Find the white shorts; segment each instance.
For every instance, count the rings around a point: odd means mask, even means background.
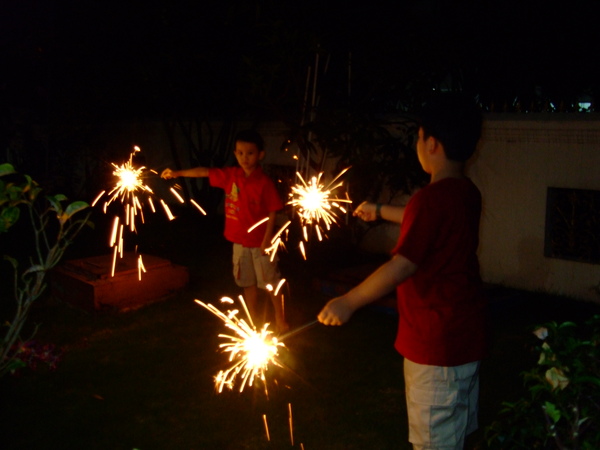
[[[273,261],[271,261],[271,256],[263,253],[260,248],[251,248],[245,247],[240,244],[233,243],[233,273],[236,284],[242,288],[256,285],[258,287],[265,290],[269,283],[275,289],[281,278],[277,263],[278,259],[276,255]]]
[[[404,358],[404,373],[406,389],[406,396],[409,424],[409,440],[413,445],[413,449],[453,449],[462,450],[466,436],[476,430],[478,425],[479,370],[480,362],[478,361],[455,367],[444,367],[423,365],[412,362]]]

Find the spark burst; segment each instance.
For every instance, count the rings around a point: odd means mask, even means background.
[[[238,317],[239,309],[234,309],[223,312],[211,304],[206,304],[199,300],[194,301],[222,320],[225,326],[233,331],[233,335],[222,333],[217,336],[226,340],[218,346],[229,354],[229,361],[234,363],[228,369],[219,371],[215,378],[215,388],[220,394],[225,386],[232,390],[238,378],[240,378],[239,387],[239,393],[247,386],[252,386],[256,379],[262,380],[267,395],[266,373],[271,364],[282,367],[278,359],[279,348],[286,346],[278,340],[268,328],[268,322],[258,331],[254,325],[252,319],[242,296],[239,299],[247,318]],[[220,302],[234,304],[233,299],[224,296]]]
[[[296,174],[300,182],[291,188],[290,199],[287,204],[292,205],[300,220],[303,233],[304,241],[308,243],[309,237],[309,232],[308,228],[312,226],[317,236],[319,241],[321,241],[325,232],[329,230],[332,224],[337,222],[338,217],[337,213],[340,212],[346,214],[346,210],[342,204],[353,202],[348,198],[344,198],[333,197],[333,191],[343,185],[342,181],[336,182],[350,168],[348,167],[340,172],[330,183],[326,185],[321,182],[322,172],[311,178],[307,183],[298,171]],[[305,260],[306,258],[303,241],[300,241],[300,248]]]
[[[126,162],[120,165],[111,163],[114,169],[113,174],[116,180],[112,189],[107,194],[105,190],[101,191],[91,204],[92,208],[106,193],[107,199],[102,207],[105,214],[112,203],[120,201],[123,207],[122,215],[115,215],[109,241],[109,247],[113,248],[113,262],[111,272],[112,277],[115,273],[117,257],[123,258],[124,244],[124,234],[128,229],[131,233],[136,233],[136,219],[144,223],[144,214],[143,205],[147,204],[153,213],[156,212],[153,199],[154,191],[143,181],[148,172],[158,175],[156,171],[147,169],[143,166],[134,166],[133,159],[136,153],[142,150],[135,145],[133,150]],[[167,203],[160,199],[160,203],[169,220],[175,219]],[[146,271],[140,254],[138,261],[138,277],[141,281],[141,274]],[[176,192],[174,188],[170,188],[172,193],[180,202],[184,203],[183,198]],[[204,214],[206,214],[198,204],[192,200],[193,204]]]
[[[290,199],[287,204],[292,205],[300,221],[304,242],[308,242],[310,234],[309,227],[313,227],[319,241],[322,241],[325,231],[329,230],[332,224],[337,223],[337,212],[346,213],[343,203],[353,203],[349,198],[332,197],[334,190],[342,186],[343,182],[336,182],[350,167],[340,172],[327,186],[321,182],[322,172],[310,179],[307,183],[298,171],[296,175],[301,181],[291,188]],[[287,237],[286,232],[292,221],[288,220],[273,236],[269,247],[265,249],[265,253],[269,254],[273,260],[278,249],[285,246],[284,241]],[[253,225],[247,230],[249,232],[268,220],[267,216]],[[303,241],[299,241],[299,247],[305,260],[306,254]]]

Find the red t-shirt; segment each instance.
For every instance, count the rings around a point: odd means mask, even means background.
[[[225,189],[225,226],[224,235],[227,240],[248,247],[260,247],[265,233],[266,223],[261,224],[249,233],[248,229],[267,216],[272,212],[283,208],[283,204],[272,180],[258,166],[247,178],[242,168],[238,167],[228,167],[224,168],[209,168],[209,185]]]
[[[412,197],[406,208],[398,242],[393,252],[402,255],[418,266],[416,273],[397,286],[397,296],[399,315],[399,324],[395,346],[402,355],[412,361],[421,364],[441,366],[456,366],[479,360],[484,356],[486,346],[485,329],[485,308],[486,304],[479,272],[479,264],[477,254],[481,208],[481,193],[469,179],[446,178],[422,188]]]

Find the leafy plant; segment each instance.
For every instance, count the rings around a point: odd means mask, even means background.
[[[573,322],[556,323],[552,322],[536,328],[533,334],[543,342],[536,346],[539,358],[536,366],[523,374],[524,382],[529,394],[515,402],[504,402],[498,417],[485,431],[487,444],[490,448],[513,449],[579,449],[590,450],[600,448],[600,316],[596,315],[589,320],[581,327]]]
[[[62,194],[41,196],[42,189],[30,176],[17,174],[11,164],[0,164],[0,234],[7,233],[19,221],[23,209],[27,211],[33,235],[34,254],[29,257],[29,266],[20,272],[18,260],[14,256],[4,255],[3,259],[11,264],[14,273],[12,291],[15,302],[13,321],[6,322],[6,332],[0,343],[0,377],[27,364],[22,357],[23,350],[28,348],[26,344],[30,339],[21,339],[21,333],[32,305],[45,291],[47,284],[45,280],[47,272],[58,264],[68,246],[86,224],[91,225],[88,213],[84,218],[75,220],[74,216],[89,207],[88,203],[77,201],[63,205],[67,198]]]

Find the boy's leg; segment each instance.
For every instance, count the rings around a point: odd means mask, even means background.
[[[262,317],[260,317],[259,300],[259,291],[258,286],[254,285],[252,286],[248,286],[243,288],[244,294],[244,299],[247,306],[250,314],[254,323],[258,326],[262,325]]]
[[[233,273],[236,284],[243,289],[243,296],[249,312],[254,322],[259,322],[259,291],[256,282],[256,277],[254,271],[253,259],[251,249],[244,247],[239,244],[233,244]]]
[[[479,361],[455,367],[444,367],[421,365],[404,359],[404,371],[409,422],[409,440],[413,445],[413,449],[450,449],[463,450],[466,435],[473,431],[477,428],[477,417],[479,381]]]
[[[271,291],[268,292],[274,310],[275,318],[276,330],[277,334],[282,334],[289,330],[289,326],[285,318],[284,301],[283,295],[280,292],[277,296]]]

